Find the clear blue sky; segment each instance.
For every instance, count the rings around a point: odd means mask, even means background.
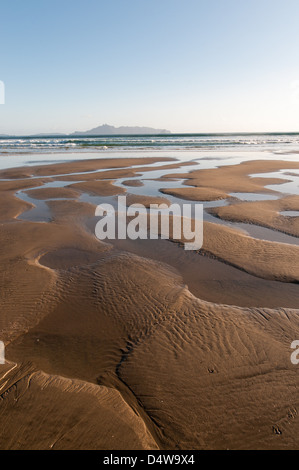
[[[0,133],[68,132],[88,129],[104,123],[115,125],[141,125],[169,129],[174,132],[299,131],[299,0],[25,0],[7,0],[1,3],[1,20],[0,35],[1,47],[0,78],[6,85],[6,105],[0,105]]]

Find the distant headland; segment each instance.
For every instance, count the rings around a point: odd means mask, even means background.
[[[126,135],[131,134],[135,135],[152,134],[171,134],[170,130],[162,129],[157,129],[149,127],[127,126],[116,127],[106,124],[97,127],[86,131],[80,132],[82,131],[76,131],[70,135]]]
[[[108,124],[104,124],[97,127],[84,131],[77,131],[70,133],[56,133],[52,132],[48,133],[47,132],[35,134],[26,135],[25,137],[35,138],[44,137],[53,137],[76,136],[97,136],[102,135],[106,136],[111,135],[158,135],[171,134],[171,131],[164,129],[157,129],[149,127],[130,126],[126,126],[116,127]],[[16,135],[0,134],[0,138],[13,138],[18,136]],[[19,136],[22,134],[17,135]]]

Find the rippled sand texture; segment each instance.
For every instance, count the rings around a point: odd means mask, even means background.
[[[83,191],[92,194],[103,192],[110,197],[119,194],[118,178],[132,178],[132,160],[98,161],[8,170],[1,174],[0,178],[13,178],[13,181],[0,181],[1,205],[0,257],[1,261],[0,337],[6,344],[6,365],[0,367],[0,448],[6,449],[294,449],[298,447],[299,424],[298,369],[290,360],[292,341],[299,338],[299,310],[282,305],[260,306],[263,291],[260,286],[258,301],[244,295],[232,272],[251,278],[266,291],[274,286],[284,286],[297,296],[299,247],[254,239],[234,228],[206,222],[203,253],[190,253],[191,284],[201,267],[201,256],[205,254],[205,267],[201,277],[203,283],[217,262],[234,287],[234,306],[217,303],[227,287],[210,283],[201,291],[199,285],[190,291],[186,278],[184,251],[180,246],[169,241],[157,241],[159,248],[148,251],[138,244],[133,248],[99,242],[94,235],[94,206],[78,197]],[[35,199],[47,198],[52,220],[44,223],[21,220],[17,216],[31,205],[15,197],[16,190],[35,187]],[[78,186],[69,174],[71,188],[41,188],[45,177],[66,179],[65,173],[101,170],[116,170],[104,180],[98,174]],[[223,186],[215,184],[215,190],[227,192],[236,191],[237,184]],[[181,261],[176,265],[169,254],[168,245],[172,246]],[[137,163],[145,168],[156,161],[145,159]],[[159,258],[160,248],[165,246],[165,258]],[[253,182],[254,190],[263,191],[261,185]],[[132,197],[133,202],[142,202],[142,198]],[[201,294],[209,296],[209,301],[201,299]],[[174,169],[180,165],[168,162]],[[250,166],[250,173],[258,169]]]

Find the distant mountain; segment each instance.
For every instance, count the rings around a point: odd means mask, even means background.
[[[82,136],[87,135],[123,135],[130,134],[134,135],[153,134],[171,134],[170,130],[162,129],[156,129],[148,127],[141,127],[135,126],[132,127],[128,126],[116,127],[106,124],[102,125],[87,131],[78,132],[78,131],[69,135],[78,135]]]

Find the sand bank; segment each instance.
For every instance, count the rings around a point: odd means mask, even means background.
[[[50,188],[46,188],[34,189],[26,192],[31,198],[43,200],[53,199],[60,198],[69,198],[74,199],[78,197],[79,197],[80,193],[70,188],[64,187],[58,188],[60,187],[48,187]]]
[[[210,209],[210,212],[223,219],[233,221],[251,223],[281,231],[285,233],[299,237],[299,217],[291,217],[281,215],[280,212],[285,211],[299,211],[299,196],[289,196],[277,200],[271,201],[243,202],[234,203],[227,206]]]
[[[232,192],[273,193],[273,191],[264,187],[267,185],[285,183],[286,179],[276,178],[266,178],[252,177],[249,175],[278,171],[282,169],[299,169],[299,163],[297,162],[258,160],[244,162],[238,165],[231,165],[223,166],[213,169],[200,169],[185,173],[175,174],[179,178],[186,178],[185,184],[189,186],[211,188],[228,193]],[[173,178],[173,174],[163,176]]]
[[[0,170],[0,178],[14,179],[15,178],[28,178],[32,176],[47,176],[74,173],[83,173],[106,169],[125,168],[137,165],[144,165],[163,162],[172,162],[176,160],[173,158],[148,157],[146,158],[113,158],[85,160],[52,164],[39,166],[41,165],[7,169],[7,170]]]
[[[161,188],[160,190],[162,193],[172,195],[179,198],[188,200],[197,201],[211,201],[216,200],[225,199],[230,196],[224,192],[216,189],[209,188],[199,187],[190,188],[182,187],[180,188],[173,188],[169,189]]]

